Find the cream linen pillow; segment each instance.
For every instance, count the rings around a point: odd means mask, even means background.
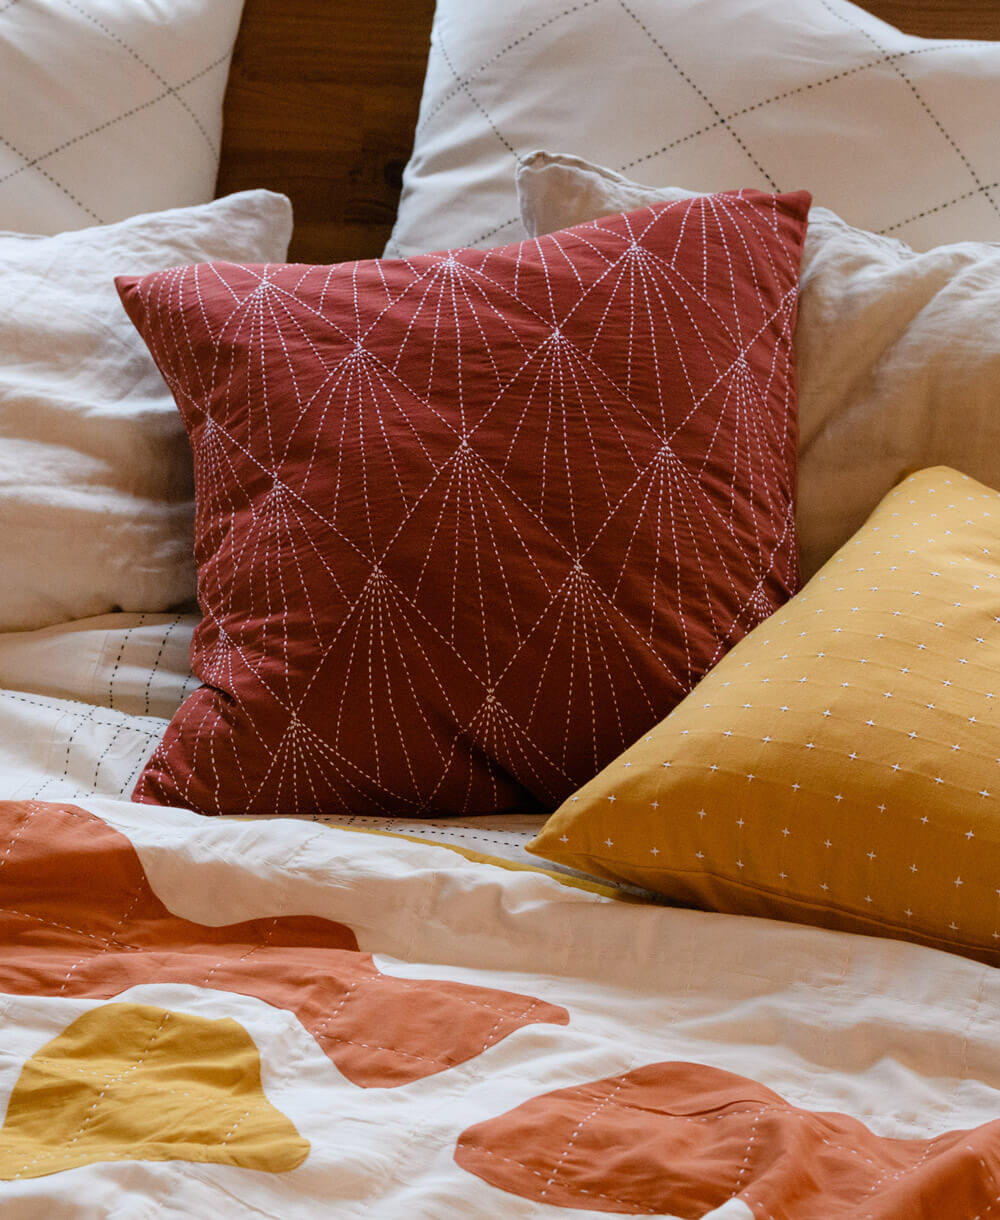
[[[438,0],[420,116],[395,231],[385,253],[402,255],[460,245],[496,245],[524,238],[512,178],[518,158],[537,147],[564,148],[647,179],[680,182],[703,193],[752,186],[771,191],[809,189],[817,203],[866,228],[898,235],[917,248],[968,238],[1000,239],[1000,146],[990,117],[1000,111],[1000,43],[926,40],[907,35],[846,0],[626,0]]]
[[[853,228],[827,209],[812,207],[803,257],[796,345],[799,390],[800,441],[798,527],[804,577],[810,577],[862,524],[904,472],[936,464],[951,465],[1000,488],[1000,272],[1000,244],[964,242],[917,254],[901,242]],[[578,158],[538,152],[527,157],[518,172],[517,183],[526,229],[534,236],[649,204],[690,197],[689,190],[648,188]]]
[[[0,631],[38,627],[113,610],[160,611],[194,596],[192,468],[186,434],[170,393],[120,304],[113,280],[116,274],[141,274],[169,266],[209,261],[267,262],[284,260],[291,233],[291,207],[285,196],[254,190],[196,207],[137,217],[120,223],[46,237],[0,234]]]
[[[214,194],[222,123],[222,102],[243,0],[72,0],[10,0],[0,5],[0,229],[46,234],[119,220],[141,212],[208,202]]]

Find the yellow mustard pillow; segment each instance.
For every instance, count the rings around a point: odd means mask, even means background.
[[[1000,964],[1000,494],[951,469],[933,468],[910,476],[887,496],[862,528],[789,603],[742,640],[663,721],[560,806],[528,849],[543,857],[603,877],[634,882],[678,902],[715,910],[779,918],[920,941]]]

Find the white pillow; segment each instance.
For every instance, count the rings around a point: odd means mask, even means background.
[[[180,416],[146,348],[121,306],[113,281],[116,274],[142,274],[173,265],[207,261],[282,262],[291,236],[291,206],[284,196],[253,190],[193,208],[173,210],[51,237],[0,233],[0,631],[36,627],[113,610],[162,610],[195,595],[195,572],[192,552],[193,486],[190,451]]]
[[[512,182],[517,158],[536,147],[564,148],[647,179],[682,183],[701,192],[755,186],[772,190],[804,189],[853,224],[902,237],[917,248],[967,238],[1000,240],[1000,146],[992,117],[1000,112],[1000,42],[928,41],[907,35],[843,0],[454,0],[438,0],[420,116],[397,223],[386,253],[403,255],[464,244],[495,245],[524,238]]]
[[[800,446],[798,528],[804,575],[809,577],[861,526],[886,493],[907,471],[937,465],[953,466],[994,487],[1000,486],[1000,244],[965,242],[917,254],[906,244],[851,227],[827,209],[812,207],[802,261],[796,348],[799,389]],[[539,153],[524,159],[517,181],[526,229],[534,236],[653,203],[690,197],[689,190],[648,188],[576,158]]]
[[[64,0],[5,0],[0,6],[0,228],[35,233],[50,233],[120,220],[137,213],[204,202],[212,199],[218,164],[224,88],[244,0]]]

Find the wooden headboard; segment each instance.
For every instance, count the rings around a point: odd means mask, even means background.
[[[294,203],[296,226],[291,258],[322,263],[379,255],[390,231],[397,206],[402,171],[410,150],[425,66],[435,0],[247,0],[227,94],[219,193],[264,186],[286,193]],[[1000,39],[1000,0],[866,0],[864,7],[907,32],[930,37]]]

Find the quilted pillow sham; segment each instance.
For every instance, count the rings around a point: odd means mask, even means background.
[[[730,645],[787,598],[797,584],[794,510],[796,419],[791,343],[808,196],[741,192],[649,208],[516,246],[324,267],[199,266],[119,281],[122,298],[174,394],[190,436],[195,460],[199,597],[205,616],[193,642],[193,670],[204,684],[180,709],[137,785],[136,799],[211,812],[485,813],[536,804],[551,808],[677,702]]]
[[[438,0],[419,120],[397,223],[386,253],[403,255],[458,243],[487,246],[524,237],[512,180],[518,158],[538,147],[569,149],[622,170],[708,192],[737,182],[771,191],[808,184],[819,204],[833,208],[851,223],[902,237],[917,248],[966,239],[1000,240],[1000,147],[984,117],[1000,108],[1000,43],[930,40],[909,36],[846,0],[511,0]]]
[[[209,202],[214,194],[222,125],[222,103],[243,0],[172,0],[166,5],[144,0],[11,0],[0,5],[0,79],[3,83],[3,107],[0,113],[0,229],[46,234],[121,220],[139,213]]]
[[[913,474],[889,494],[863,527],[786,607],[744,639],[662,723],[641,738],[554,814],[528,850],[602,877],[635,882],[679,902],[726,912],[765,916],[919,941],[1000,964],[1000,816],[1000,753],[998,749],[1000,638],[997,593],[1000,582],[1000,493],[946,467]]]
[[[164,266],[206,259],[283,259],[292,228],[291,206],[285,196],[254,190],[188,209],[175,209],[49,237],[0,232],[0,573],[0,631],[35,628],[118,609],[161,611],[195,596],[195,574],[192,553],[193,494],[190,452],[173,403],[144,346],[121,309],[112,278],[118,272],[144,273]]]
[[[852,227],[827,209],[812,207],[803,254],[795,348],[799,387],[800,451],[797,525],[803,572],[809,578],[859,529],[887,492],[908,472],[938,464],[950,465],[1000,488],[1000,413],[997,409],[997,386],[1000,381],[1000,331],[993,321],[1000,312],[1000,244],[966,241],[916,254],[907,244]],[[692,197],[685,189],[647,187],[575,157],[540,152],[527,157],[517,173],[524,225],[532,236],[640,206]]]

